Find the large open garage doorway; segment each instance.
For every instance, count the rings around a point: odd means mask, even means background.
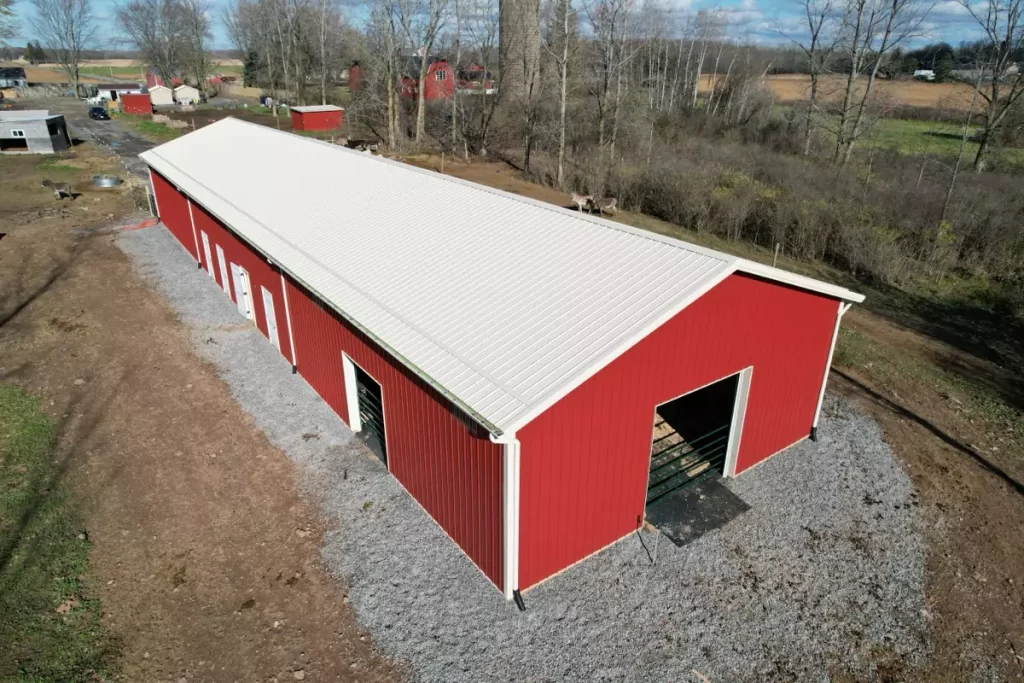
[[[747,509],[745,504],[717,483],[722,476],[733,475],[749,385],[750,368],[661,404],[655,410],[645,514],[650,521],[680,546],[712,528],[716,528]]]

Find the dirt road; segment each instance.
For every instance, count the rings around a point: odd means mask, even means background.
[[[393,680],[399,676],[394,666],[379,655],[348,609],[345,588],[324,572],[317,550],[324,530],[315,512],[298,497],[293,466],[242,413],[215,372],[192,353],[180,326],[162,299],[139,281],[110,234],[100,229],[108,214],[123,215],[133,207],[125,195],[109,194],[0,217],[0,316],[0,382],[14,382],[40,397],[59,425],[58,451],[70,482],[83,505],[88,537],[93,544],[88,589],[102,600],[105,623],[120,644],[123,681]]]

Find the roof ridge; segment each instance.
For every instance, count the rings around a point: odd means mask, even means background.
[[[578,214],[563,207],[463,179],[416,166],[391,158],[374,155],[367,157],[364,153],[340,147],[324,141],[263,126],[257,123],[233,117],[227,117],[221,121],[234,120],[258,128],[283,135],[291,136],[307,142],[320,144],[339,151],[355,154],[404,169],[414,171],[426,176],[460,185],[478,191],[505,198],[542,209],[569,218],[574,218],[607,229],[615,230],[637,237],[657,242],[683,250],[718,258],[726,262],[736,262],[740,257],[664,235],[588,215]]]

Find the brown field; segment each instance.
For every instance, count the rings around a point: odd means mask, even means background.
[[[892,106],[906,106],[932,108],[967,109],[970,105],[973,87],[960,83],[931,83],[909,80],[880,80],[876,82],[876,92]],[[788,103],[806,100],[810,85],[809,76],[800,74],[767,76],[766,82],[778,101]],[[846,79],[840,75],[830,75],[821,77],[820,94],[826,100],[837,100],[842,97]],[[713,76],[703,75],[698,92],[710,91]]]
[[[969,106],[973,89],[968,85],[960,83],[931,83],[909,80],[879,80],[875,86],[880,96],[887,99],[891,105],[936,108],[965,109]],[[766,81],[779,101],[788,102],[803,100],[808,96],[810,80],[805,74],[769,76]],[[827,99],[836,100],[842,97],[845,81],[841,75],[823,76],[821,87],[822,95]]]
[[[24,67],[27,79],[31,83],[63,83],[68,81],[66,75],[55,66],[50,67],[38,66],[34,66],[26,64],[0,64],[0,67]],[[99,83],[97,79],[84,76],[80,79],[82,83]]]

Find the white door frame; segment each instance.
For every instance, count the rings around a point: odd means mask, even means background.
[[[206,258],[206,271],[211,278],[215,280],[214,268],[211,248],[209,238],[205,231],[200,231],[202,240],[204,253]]]
[[[239,312],[247,319],[254,320],[254,309],[252,298],[251,283],[247,272],[244,268],[237,264],[231,263],[232,280],[234,284],[235,302]]]
[[[386,464],[389,474],[391,470],[391,464],[392,460],[389,441],[388,424],[383,384],[375,377],[365,370],[362,366],[358,365],[343,350],[342,354],[343,372],[345,385],[346,405],[349,416],[349,427],[352,432],[357,433],[363,430],[359,413],[359,405],[356,372],[357,368],[377,383],[381,390],[381,418],[384,424],[384,444],[386,455]]]
[[[273,295],[266,287],[261,285],[262,297],[268,338],[277,350],[281,351],[279,332],[276,319],[276,313],[274,305]]]
[[[734,376],[738,376],[736,391],[730,424],[729,439],[727,445],[726,458],[723,469],[723,477],[732,478],[736,476],[736,465],[748,402],[753,366],[748,367],[730,373],[657,404],[652,412],[651,425],[655,424],[657,420],[657,411],[661,406],[693,393]],[[643,493],[642,508],[646,518],[646,507],[647,485],[645,485]],[[647,462],[647,469],[649,473],[651,455],[649,451]]]
[[[228,278],[228,273],[225,256],[224,252],[220,244],[215,245],[216,249],[219,266],[222,282],[222,289],[230,296],[230,282]]]

